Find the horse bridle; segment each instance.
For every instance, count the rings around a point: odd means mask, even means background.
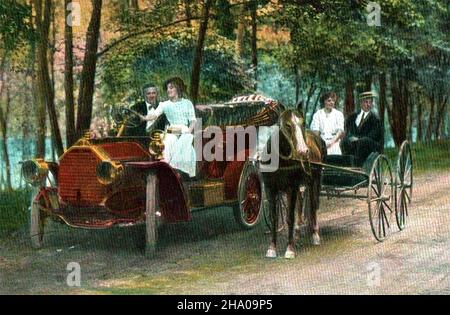
[[[280,129],[287,141],[290,147],[290,152],[289,156],[285,156],[279,151],[279,155],[282,159],[287,160],[296,160],[300,162],[303,170],[309,177],[312,174],[310,160],[307,154],[306,160],[301,157],[300,158],[294,157],[294,152],[296,152],[294,144],[292,139],[294,135],[288,133],[284,124],[289,124],[292,132],[293,128],[291,124],[296,123],[289,119],[289,123],[283,123],[282,119],[280,125]],[[305,122],[303,116],[297,116],[292,110],[288,113],[294,116],[294,115],[298,118],[300,122],[298,127],[302,129],[302,136],[306,135],[303,123]],[[279,117],[281,118],[284,113]],[[304,139],[304,140],[306,144],[306,139]]]

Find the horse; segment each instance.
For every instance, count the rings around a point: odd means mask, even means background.
[[[312,231],[313,245],[320,245],[319,227],[317,219],[317,211],[319,207],[319,198],[321,187],[321,167],[309,162],[322,162],[326,154],[326,144],[316,133],[305,131],[303,114],[289,109],[281,113],[278,121],[279,131],[279,144],[277,149],[272,144],[273,134],[266,143],[269,150],[278,149],[279,158],[279,166],[274,172],[261,172],[268,202],[271,219],[271,241],[265,257],[273,258],[277,256],[276,250],[278,218],[276,211],[276,197],[278,193],[283,192],[287,194],[288,207],[287,216],[288,230],[288,245],[285,254],[285,258],[295,258],[295,243],[298,238],[294,238],[295,214],[295,204],[299,197],[299,218],[301,218],[303,195],[300,191],[300,186],[305,186],[305,190],[308,194],[309,200],[306,204],[309,217],[309,226]]]

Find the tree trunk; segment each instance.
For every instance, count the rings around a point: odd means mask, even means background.
[[[257,71],[258,65],[257,44],[257,3],[253,2],[250,7],[251,17],[252,35],[251,39],[252,61],[252,66],[254,73],[255,84],[254,86],[255,92],[257,89]]]
[[[191,6],[192,0],[184,0],[185,16],[187,20],[186,21],[186,26],[190,28],[192,26],[191,21],[192,15]]]
[[[297,65],[296,64],[294,68],[295,84],[295,99],[296,105],[297,105],[300,99],[300,76]]]
[[[365,91],[371,91],[372,87],[372,74],[367,74],[365,77]]]
[[[37,72],[36,65],[37,53],[36,44],[37,44],[34,40],[31,44],[31,48],[32,52],[31,56],[32,60],[32,90],[33,100],[35,105],[36,127],[36,147],[35,158],[45,158],[46,144],[45,146],[46,128],[46,106],[45,101],[41,99],[37,80]],[[40,18],[42,14],[42,5],[41,1],[30,0],[30,5],[35,7],[36,14],[34,18],[34,26],[37,33],[37,27],[38,21],[40,24]],[[32,12],[30,18],[33,19]]]
[[[247,9],[245,4],[241,4],[241,7],[238,18],[239,20],[237,28],[235,47],[235,52],[236,56],[240,59],[242,59],[244,55],[244,46],[245,26],[245,13]]]
[[[45,158],[46,146],[45,140],[46,136],[46,108],[45,103],[42,103],[40,99],[39,90],[37,80],[37,76],[34,72],[32,79],[32,84],[33,98],[36,105],[36,147],[35,158]]]
[[[435,97],[433,92],[430,97],[430,112],[427,129],[426,136],[426,141],[429,142],[430,142],[432,137],[432,133],[434,121],[434,117],[435,101]]]
[[[307,114],[309,109],[310,101],[312,97],[312,96],[316,90],[316,86],[315,83],[316,79],[315,78],[315,74],[314,77],[312,79],[310,87],[307,93],[307,97],[306,101],[304,105],[305,109],[304,114],[306,118],[306,116]]]
[[[0,131],[2,134],[2,154],[5,162],[6,184],[6,189],[11,192],[12,189],[11,174],[11,166],[9,154],[7,146],[8,135],[7,134],[7,127],[8,119],[10,108],[10,100],[11,102],[9,86],[7,84],[4,79],[4,66],[3,64],[2,77],[1,75],[2,81],[5,86],[6,96],[6,106],[4,112],[3,109],[0,105]],[[0,166],[1,168],[1,163]]]
[[[76,139],[75,132],[75,110],[73,70],[74,61],[73,56],[73,32],[72,28],[69,24],[68,18],[70,13],[67,8],[71,0],[65,0],[65,17],[66,15],[65,31],[64,35],[65,39],[65,68],[64,77],[65,99],[66,130],[66,143],[68,148],[74,143]]]
[[[83,68],[81,75],[78,102],[77,122],[76,129],[76,134],[78,138],[80,137],[89,130],[92,116],[93,99],[96,68],[97,54],[99,36],[99,32],[101,20],[102,0],[93,0],[93,9],[90,22],[88,28],[86,38],[86,49],[84,57]]]
[[[345,117],[347,117],[351,114],[355,112],[354,88],[354,84],[351,78],[346,80],[345,89],[345,96],[344,113]]]
[[[312,114],[310,117],[310,119],[307,125],[308,127],[309,129],[312,122],[313,116],[316,111],[319,101],[320,100],[323,89],[321,87],[319,90],[318,96],[316,98],[313,109]]]
[[[197,101],[199,92],[199,88],[201,68],[203,56],[204,43],[205,41],[209,18],[210,9],[213,4],[214,0],[205,0],[202,11],[202,19],[200,25],[198,39],[194,57],[192,70],[191,81],[191,86],[190,95],[194,105]]]
[[[130,8],[135,11],[138,11],[139,9],[139,5],[138,0],[130,0]]]
[[[418,97],[417,110],[417,141],[423,141],[423,108],[421,98]]]
[[[408,83],[406,80],[403,85],[402,94],[403,102],[404,102],[407,109],[406,114],[407,112],[406,127],[406,139],[411,143],[412,143],[412,139],[413,119],[413,104],[411,100],[410,101],[410,96],[408,88]]]
[[[407,135],[408,102],[407,93],[407,81],[396,73],[392,75],[391,86],[392,95],[391,118],[390,120],[392,133],[396,145],[398,148],[405,139],[406,139]]]
[[[54,101],[54,95],[48,67],[48,44],[51,10],[51,0],[45,0],[44,9],[42,11],[42,0],[35,0],[36,14],[36,29],[39,37],[38,41],[37,56],[38,71],[37,72],[37,81],[39,97],[41,105],[46,104],[49,115],[52,133],[58,155],[62,155],[64,151],[60,132],[58,124],[56,111]]]
[[[55,63],[56,41],[56,36],[55,15],[55,5],[51,5],[51,28],[52,34],[51,39],[50,46],[48,50],[50,62],[51,88],[52,86],[53,95],[55,95]]]
[[[384,71],[380,76],[380,99],[379,106],[380,104],[379,110],[379,114],[382,126],[382,130],[384,130],[385,124],[384,125],[385,117],[385,112],[387,101],[386,89],[387,90],[386,74]]]
[[[437,99],[443,99],[441,100],[443,101],[439,100],[439,107],[437,111],[437,114],[435,128],[435,139],[440,139],[441,137],[441,133],[440,135],[442,121],[444,120],[446,111],[447,105],[448,96],[446,96]]]

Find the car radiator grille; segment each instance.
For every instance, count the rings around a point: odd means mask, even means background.
[[[65,154],[60,162],[59,175],[59,194],[63,202],[69,203],[74,206],[79,206],[84,207],[98,205],[103,201],[105,194],[105,188],[98,180],[96,174],[96,168],[100,161],[100,160],[90,148],[75,148]]]

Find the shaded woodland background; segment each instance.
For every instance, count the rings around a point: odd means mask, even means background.
[[[320,94],[330,90],[336,91],[340,98],[338,107],[347,115],[358,108],[357,97],[359,92],[372,88],[378,92],[377,110],[385,125],[386,139],[398,146],[406,138],[420,143],[449,138],[450,18],[450,4],[448,0],[378,0],[381,10],[381,26],[369,26],[366,19],[368,1],[350,0],[204,0],[200,1],[186,0],[87,0],[73,1],[27,0],[0,0],[0,124],[1,144],[0,191],[13,189],[12,177],[17,175],[17,162],[22,159],[47,156],[54,159],[89,129],[93,116],[108,117],[109,107],[133,102],[141,98],[140,87],[151,80],[160,86],[167,77],[178,74],[188,83],[190,99],[195,103],[204,103],[225,101],[236,95],[257,91],[279,100],[288,106],[295,106],[302,99],[309,125],[313,114],[320,106]]]

